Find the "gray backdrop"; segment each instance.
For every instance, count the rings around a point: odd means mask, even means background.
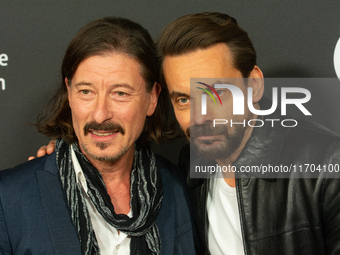
[[[248,32],[258,53],[258,64],[266,77],[312,77],[335,78],[333,59],[334,48],[340,36],[340,0],[329,1],[313,0],[298,1],[288,0],[228,0],[194,0],[190,1],[164,0],[129,1],[125,0],[105,1],[51,1],[0,1],[0,116],[1,121],[0,130],[1,137],[0,150],[0,169],[11,167],[26,161],[27,157],[35,154],[40,146],[47,143],[48,139],[39,134],[29,123],[34,123],[39,112],[51,97],[58,86],[61,62],[67,46],[78,30],[88,22],[94,19],[105,16],[122,16],[138,22],[148,29],[155,40],[163,27],[176,18],[186,14],[207,11],[215,11],[224,12],[236,18],[241,26]],[[326,87],[319,86],[311,88],[313,98],[320,98],[318,107],[314,107],[312,113],[315,120],[335,131],[340,131],[340,119],[338,112],[340,105],[337,99],[340,94],[340,82]],[[179,140],[156,149],[159,153],[164,154],[173,161],[177,160],[178,152],[183,141]],[[1,54],[8,55],[8,61],[5,61],[5,56]]]

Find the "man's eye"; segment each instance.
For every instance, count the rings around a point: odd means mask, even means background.
[[[90,91],[88,90],[81,90],[81,93],[86,95],[90,93]]]
[[[179,98],[178,101],[180,104],[184,104],[188,103],[189,99],[187,98]]]
[[[216,90],[216,91],[219,96],[223,95],[225,91],[223,90]]]
[[[123,96],[127,94],[124,92],[118,91],[120,92],[116,92],[118,96]]]

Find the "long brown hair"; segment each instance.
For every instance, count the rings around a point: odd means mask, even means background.
[[[92,56],[101,55],[112,52],[124,53],[136,60],[141,66],[141,73],[146,83],[146,90],[149,92],[153,89],[154,83],[159,81],[158,76],[159,72],[157,64],[157,56],[155,44],[147,30],[140,25],[125,18],[106,17],[90,22],[78,32],[67,48],[62,65],[62,71],[61,84],[57,92],[50,102],[48,107],[39,115],[36,126],[39,132],[52,138],[61,139],[70,144],[77,140],[72,123],[71,111],[68,100],[67,89],[64,82],[65,78],[71,80],[81,62],[87,58]],[[168,126],[169,102],[167,90],[162,89],[155,112],[152,116],[147,117],[144,129],[139,139],[142,144],[152,140],[158,143],[174,136],[174,131]]]

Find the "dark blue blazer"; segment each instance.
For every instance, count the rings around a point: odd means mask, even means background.
[[[52,155],[30,161],[9,170],[0,171],[0,254],[32,254],[36,255],[43,254],[58,254],[62,255],[75,254],[81,255],[80,243],[71,219],[70,212],[62,186],[55,158],[55,152]],[[157,221],[161,239],[161,254],[169,254],[184,255],[195,254],[191,219],[189,211],[187,198],[182,177],[177,167],[163,158],[157,157],[157,162],[162,176],[164,197]]]

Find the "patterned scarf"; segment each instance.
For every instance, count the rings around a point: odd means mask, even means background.
[[[160,173],[157,168],[155,157],[151,150],[145,148],[141,148],[136,145],[131,173],[131,186],[130,190],[131,198],[130,202],[132,214],[132,218],[122,214],[116,214],[110,198],[107,192],[106,187],[101,175],[98,171],[88,160],[80,150],[78,144],[74,143],[73,148],[84,174],[87,184],[88,190],[87,194],[102,217],[112,226],[116,229],[125,233],[131,237],[130,250],[130,254],[139,255],[160,254],[161,243],[158,229],[156,222],[161,205],[163,197],[162,183]],[[82,189],[77,183],[71,155],[72,147],[61,140],[57,140],[56,145],[56,158],[63,186],[71,213],[72,220],[78,234],[81,246],[82,254],[87,255],[93,255],[100,254],[99,248],[94,231],[92,227],[91,221]]]

